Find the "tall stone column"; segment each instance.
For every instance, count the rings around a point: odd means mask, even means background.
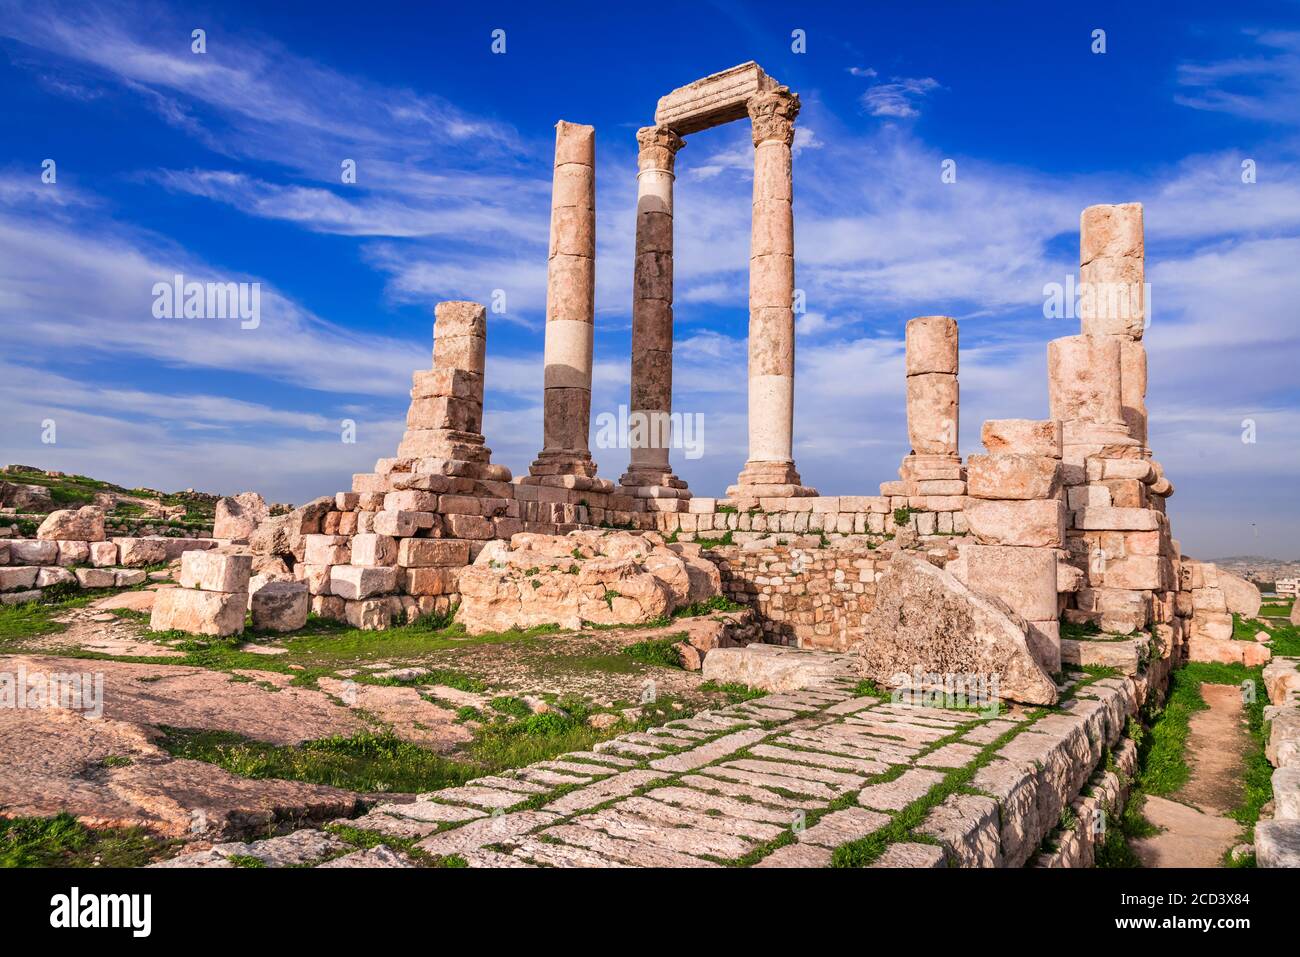
[[[792,200],[792,148],[795,119],[800,109],[799,97],[783,86],[753,94],[746,104],[751,120],[755,157],[752,218],[748,386],[749,457],[729,495],[734,497],[816,495],[815,490],[803,487],[792,455],[794,382],[794,260]]]
[[[686,483],[673,474],[669,461],[670,433],[668,424],[672,406],[673,291],[673,192],[675,155],[685,142],[666,126],[645,127],[638,131],[638,187],[633,302],[629,441],[631,445],[630,463],[620,482],[642,496],[687,498]]]
[[[593,477],[597,471],[589,450],[588,432],[590,427],[595,269],[595,215],[594,126],[557,122],[549,253],[544,358],[544,447],[530,469],[531,476],[572,474]]]
[[[1149,305],[1146,300],[1143,209],[1140,203],[1090,206],[1081,213],[1080,245],[1080,308],[1082,333],[1091,336],[1113,336],[1120,339],[1122,376],[1121,381],[1122,414],[1130,435],[1145,447],[1147,442],[1146,379],[1146,352],[1142,343]]]
[[[960,396],[958,376],[959,362],[958,324],[953,318],[945,316],[925,316],[912,319],[906,324],[905,359],[907,382],[907,422],[911,450],[900,467],[900,476],[906,485],[908,495],[962,495],[966,492],[958,445]]]

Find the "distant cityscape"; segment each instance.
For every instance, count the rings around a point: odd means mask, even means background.
[[[1264,589],[1292,595],[1296,594],[1297,582],[1300,578],[1300,560],[1287,561],[1257,556],[1234,556],[1232,557],[1212,559],[1213,563],[1219,567],[1252,581]]]

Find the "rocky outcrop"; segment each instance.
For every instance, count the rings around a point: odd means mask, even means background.
[[[0,506],[13,507],[21,512],[44,512],[52,510],[54,505],[49,489],[42,486],[0,481]]]
[[[482,549],[474,563],[460,573],[461,604],[458,619],[472,633],[553,623],[576,629],[584,623],[641,625],[672,613],[675,609],[720,594],[721,582],[717,568],[692,545],[666,545],[658,534],[607,531],[579,531],[562,537],[520,532],[508,542],[494,541]]]
[[[37,538],[44,540],[90,542],[105,541],[105,515],[103,510],[95,506],[86,505],[78,509],[61,509],[50,513],[41,524],[37,532]]]
[[[951,574],[910,553],[899,552],[878,583],[876,603],[865,622],[859,650],[863,675],[886,687],[914,686],[916,672],[939,681],[960,676],[966,680],[996,679],[998,697],[1029,704],[1052,704],[1058,699],[1055,683],[1039,664],[1029,648],[1027,623],[999,600],[978,595]]]

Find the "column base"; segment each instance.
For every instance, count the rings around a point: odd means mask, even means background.
[[[937,495],[941,496],[966,495],[966,472],[959,455],[954,453],[926,454],[913,452],[903,459],[898,473],[908,496]]]
[[[803,486],[799,475],[792,462],[748,461],[740,472],[736,484],[727,489],[728,498],[736,499],[800,497],[811,497],[819,494],[815,488]]]
[[[639,498],[675,498],[688,499],[693,496],[686,483],[669,470],[649,469],[634,469],[629,465],[629,470],[619,478],[619,483],[624,493]]]
[[[588,450],[543,450],[529,468],[529,476],[575,475],[592,478],[597,475],[597,467]]]

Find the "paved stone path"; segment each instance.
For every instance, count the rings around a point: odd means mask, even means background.
[[[355,841],[359,831],[379,846],[362,852],[330,832],[304,831],[259,842],[228,844],[177,858],[160,866],[237,866],[255,857],[267,866],[329,862],[330,866],[410,866],[408,855],[477,867],[590,866],[703,867],[733,865],[828,867],[836,847],[866,837],[890,824],[895,814],[943,782],[949,770],[967,765],[1026,717],[1015,712],[990,720],[973,711],[911,707],[855,694],[856,680],[829,676],[810,689],[776,694],[603,741],[594,748],[420,796],[414,803],[382,803],[360,818],[335,822]],[[973,795],[954,794],[925,821],[931,834],[917,833],[888,847],[877,863],[887,866],[944,866],[943,812],[961,817]]]

